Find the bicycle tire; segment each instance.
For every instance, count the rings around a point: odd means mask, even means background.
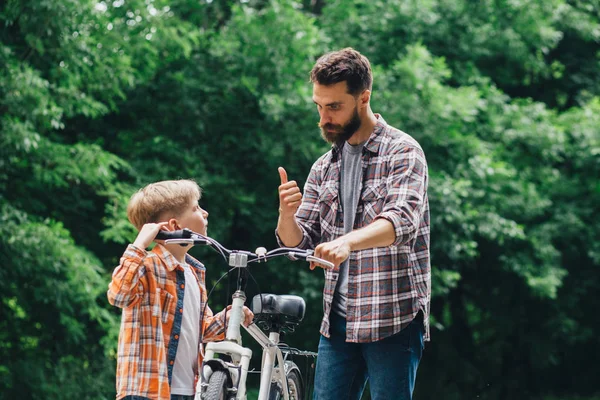
[[[202,398],[204,400],[228,400],[227,389],[227,372],[220,370],[218,370],[213,372],[209,379],[207,388]]]
[[[304,389],[302,385],[302,379],[298,371],[298,370],[293,369],[286,376],[288,384],[288,392],[290,400],[302,400],[304,395]],[[271,388],[269,396],[269,400],[279,400],[284,398],[281,385],[276,382],[271,383]]]

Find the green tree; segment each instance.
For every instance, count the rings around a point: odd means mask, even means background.
[[[203,205],[210,213],[209,234],[230,248],[276,247],[278,165],[302,185],[312,163],[328,148],[319,137],[308,74],[316,58],[323,52],[351,45],[368,56],[374,67],[373,108],[391,124],[414,136],[425,150],[429,162],[433,269],[432,342],[427,345],[414,393],[417,399],[525,399],[596,394],[597,319],[600,253],[598,215],[600,200],[600,74],[600,6],[597,1],[492,1],[302,0],[55,1],[10,0],[0,3],[0,125],[0,398],[112,398],[119,312],[106,304],[105,291],[113,268],[125,246],[136,234],[124,215],[128,198],[138,186],[161,179],[194,178],[205,190]],[[294,346],[316,350],[321,313],[322,274],[281,260],[252,270],[262,292],[302,294],[308,303],[306,320],[296,333],[284,339]],[[214,253],[200,248],[193,252],[207,263],[209,288],[226,269]],[[228,302],[226,285],[220,285],[210,299],[214,310]]]

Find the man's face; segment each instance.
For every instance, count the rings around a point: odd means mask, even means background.
[[[352,95],[347,92],[347,84],[345,81],[336,84],[324,86],[314,82],[313,87],[313,101],[317,106],[320,117],[319,125],[322,137],[329,143],[336,143],[340,144],[349,139],[361,127],[361,120],[358,110],[358,98]]]

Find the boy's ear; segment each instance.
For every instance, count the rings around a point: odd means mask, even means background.
[[[168,222],[168,227],[170,231],[173,231],[182,229],[179,224],[178,222],[175,218],[171,218]]]

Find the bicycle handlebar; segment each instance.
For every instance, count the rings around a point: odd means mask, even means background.
[[[281,247],[268,251],[261,247],[257,248],[255,252],[251,252],[239,250],[231,250],[227,249],[215,240],[209,237],[199,234],[188,229],[173,231],[159,231],[156,237],[159,240],[165,240],[165,244],[179,244],[183,246],[190,245],[208,245],[219,252],[225,259],[229,261],[229,265],[235,267],[246,267],[248,263],[257,262],[266,262],[268,258],[280,256],[286,256],[292,260],[303,260],[316,263],[330,269],[334,268],[334,264],[326,260],[313,256],[313,250],[307,250],[296,248]]]
[[[182,229],[184,230],[170,231],[160,230],[157,234],[155,238],[156,239],[160,240],[175,239],[187,239],[191,238],[194,232],[188,229]]]

